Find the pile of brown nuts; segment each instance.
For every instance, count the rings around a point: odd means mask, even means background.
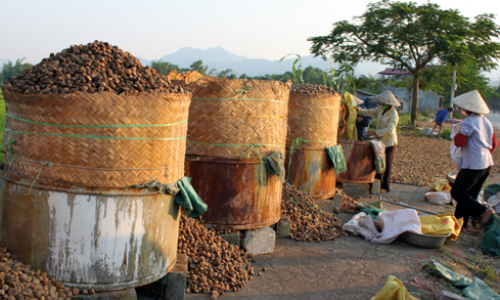
[[[135,94],[140,92],[151,93],[161,92],[178,93],[184,92],[184,88],[172,84],[169,79],[160,75],[157,71],[148,66],[144,67],[137,58],[131,54],[105,42],[96,41],[85,45],[74,45],[56,54],[50,54],[49,58],[45,58],[38,64],[25,70],[21,74],[8,78],[2,88],[18,94],[66,94],[79,91],[91,93],[108,91],[118,94]]]
[[[337,92],[333,89],[325,85],[324,85],[305,83],[306,84],[293,85],[291,89],[291,93],[312,94],[336,94]]]
[[[283,187],[281,211],[281,216],[287,216],[290,220],[290,238],[299,241],[324,241],[333,240],[336,238],[348,235],[341,230],[342,226],[344,222],[331,214],[323,211],[305,194],[293,186],[285,183]]]
[[[18,261],[8,252],[7,248],[0,248],[0,298],[10,300],[51,300],[64,299],[81,294],[87,295],[91,295],[95,294],[94,289],[81,291],[75,288],[71,289],[66,287],[60,282],[40,270],[32,268],[30,265],[26,265]]]
[[[179,237],[178,242],[178,253],[183,254],[188,256],[187,293],[204,293],[211,294],[216,297],[223,294],[228,291],[238,291],[244,287],[249,280],[251,280],[254,273],[254,269],[251,265],[250,261],[254,261],[252,256],[245,253],[237,247],[228,243],[228,242],[216,235],[215,230],[205,228],[199,221],[182,215],[181,217]]]
[[[337,189],[337,194],[339,194],[343,196],[342,205],[340,208],[335,208],[333,209],[333,213],[348,213],[355,214],[359,212],[357,208],[357,206],[361,197],[351,197],[345,194],[342,189]]]

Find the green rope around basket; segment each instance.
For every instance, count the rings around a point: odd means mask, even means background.
[[[188,136],[178,137],[161,138],[139,137],[127,137],[105,136],[89,135],[67,134],[59,134],[35,132],[30,132],[16,131],[6,128],[5,127],[5,132],[10,132],[7,142],[0,146],[0,149],[4,148],[7,144],[10,156],[11,156],[10,163],[11,165],[13,163],[14,157],[12,149],[12,144],[17,140],[10,140],[13,133],[20,134],[54,136],[74,138],[105,139],[116,140],[157,140],[161,141],[178,140],[186,139]],[[6,113],[7,117],[23,122],[37,125],[58,127],[73,128],[123,128],[146,127],[163,127],[172,126],[184,123],[188,121],[188,119],[173,123],[167,124],[154,124],[132,125],[128,124],[122,125],[69,125],[46,123],[29,120],[16,117]]]
[[[289,182],[290,172],[292,160],[293,153],[295,149],[301,142],[306,143],[306,144],[310,142],[319,143],[333,143],[333,141],[324,141],[308,140],[302,139],[304,138],[298,137],[300,138],[292,139],[292,141],[289,154],[289,161],[288,166],[287,177],[286,181]]]

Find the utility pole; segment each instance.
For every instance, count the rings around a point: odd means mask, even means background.
[[[454,94],[456,89],[456,65],[455,68],[453,72],[452,83],[451,92],[450,103],[452,110],[454,107],[453,102],[452,102],[454,98]],[[450,119],[452,116],[453,112],[449,114]]]

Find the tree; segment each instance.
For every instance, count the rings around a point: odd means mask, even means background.
[[[500,37],[500,27],[496,25],[492,14],[486,14],[477,16],[474,23],[460,14],[458,10],[449,9],[445,11],[436,4],[430,2],[420,5],[414,2],[395,2],[388,0],[384,0],[369,4],[366,11],[360,17],[356,17],[356,24],[345,21],[336,22],[333,29],[329,35],[312,37],[307,40],[312,42],[311,52],[316,56],[324,56],[330,54],[337,63],[347,61],[354,64],[364,60],[380,62],[390,65],[397,69],[406,69],[410,72],[412,79],[412,93],[411,124],[415,127],[417,119],[419,86],[421,71],[429,64],[450,64],[455,66],[467,63],[476,63],[481,70],[490,70],[497,65],[496,59],[500,58],[500,44],[492,39]]]
[[[190,70],[194,71],[195,70],[204,75],[213,75],[216,71],[215,67],[209,70],[209,68],[208,66],[204,66],[202,60],[199,60],[194,62],[190,65]]]
[[[10,60],[7,62],[3,64],[2,77],[2,82],[5,82],[9,77],[14,76],[21,73],[26,69],[32,67],[32,64],[28,63],[23,63],[23,62],[25,58],[21,58],[23,59],[17,59],[14,65]]]
[[[228,68],[228,69],[221,71],[218,73],[217,77],[221,78],[225,78],[232,79],[236,78],[236,76],[232,70]]]
[[[166,75],[170,73],[172,71],[177,71],[178,73],[182,73],[186,71],[186,69],[182,69],[178,66],[168,62],[164,62],[161,60],[157,61],[152,61],[151,63],[151,67],[156,70],[162,75]]]

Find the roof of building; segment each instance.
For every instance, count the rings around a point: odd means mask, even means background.
[[[378,73],[378,74],[385,75],[410,75],[410,72],[406,69],[402,69],[402,70],[390,68],[387,68],[383,71]]]

